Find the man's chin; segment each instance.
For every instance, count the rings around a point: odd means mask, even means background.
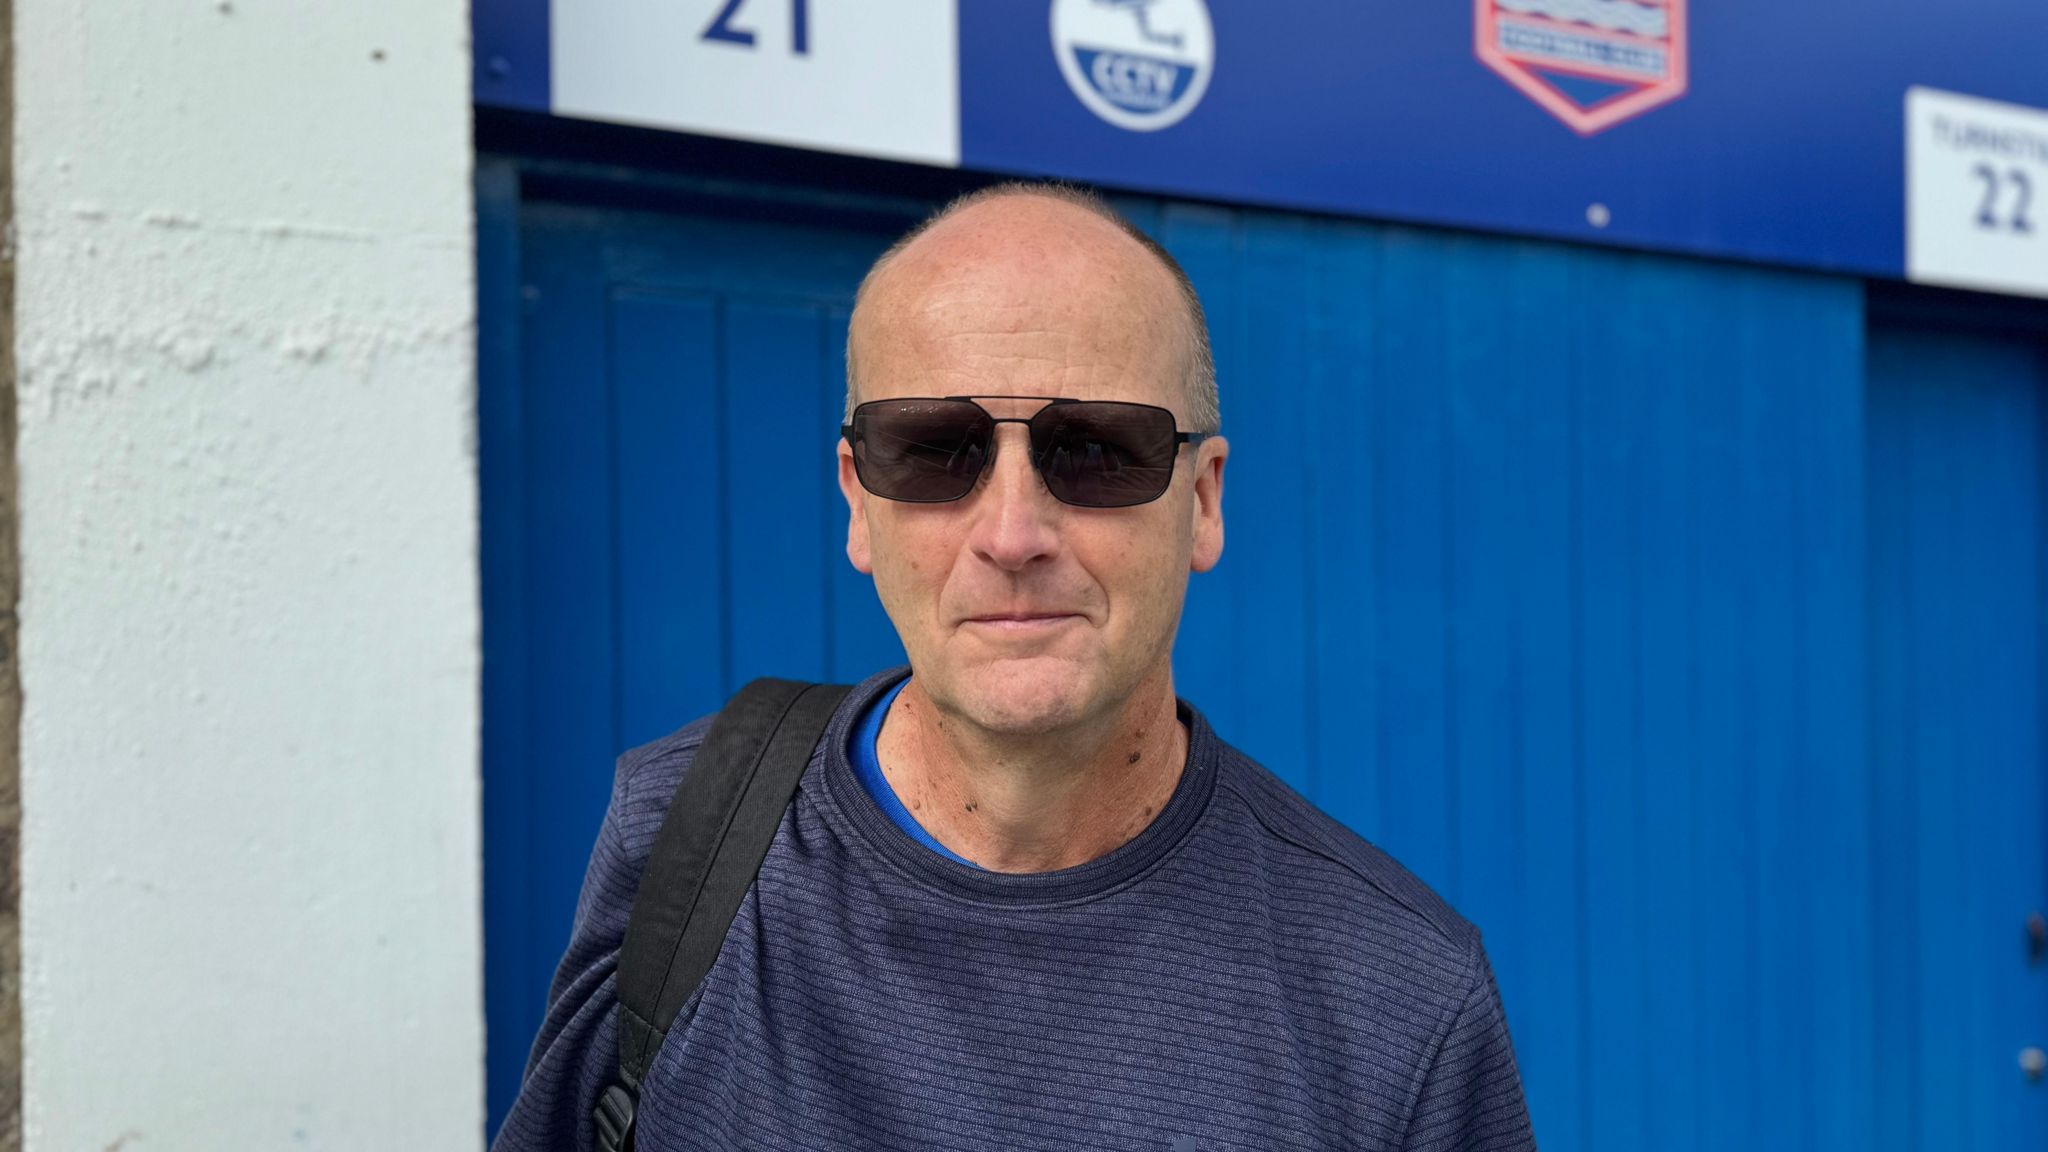
[[[1070,659],[1041,656],[1007,658],[969,668],[957,688],[959,705],[973,723],[991,732],[1018,736],[1039,735],[1071,726],[1085,717],[1099,682],[1099,672]]]

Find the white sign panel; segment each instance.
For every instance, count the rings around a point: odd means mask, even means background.
[[[1918,87],[1907,95],[1907,278],[1917,282],[2048,297],[2048,111]]]
[[[560,114],[949,166],[959,164],[957,31],[955,0],[558,0],[552,7],[552,106]]]

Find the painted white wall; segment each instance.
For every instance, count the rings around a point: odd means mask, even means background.
[[[26,1137],[29,1150],[479,1148],[483,1115],[472,210],[467,9],[458,0],[15,0],[22,603]]]

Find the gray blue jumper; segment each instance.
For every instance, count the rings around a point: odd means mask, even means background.
[[[1187,767],[1167,806],[1140,835],[1106,856],[1067,871],[1022,875],[985,871],[939,856],[894,824],[857,780],[846,749],[855,718],[908,671],[900,667],[865,680],[836,713],[711,970],[647,1074],[638,1117],[641,1152],[1024,1150],[1502,1150],[1534,1147],[1501,1004],[1477,931],[1407,871],[1214,735],[1198,711],[1179,704],[1190,738]],[[669,799],[709,726],[708,717],[622,757],[573,926],[518,1098],[493,1146],[496,1152],[589,1152],[592,1104],[616,1068],[614,970],[637,882]]]

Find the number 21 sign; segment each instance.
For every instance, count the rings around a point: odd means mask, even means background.
[[[552,15],[552,109],[557,114],[664,127],[831,151],[951,166],[959,164],[958,19],[956,0],[890,0],[886,5],[837,0],[578,0],[554,5]]]

